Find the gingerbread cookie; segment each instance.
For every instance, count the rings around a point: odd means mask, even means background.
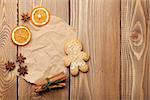
[[[89,59],[89,55],[86,53],[82,51],[82,45],[80,41],[76,39],[72,40],[70,40],[65,43],[65,48],[64,46],[65,52],[67,56],[64,57],[64,64],[67,68],[68,67],[70,66],[70,70],[71,74],[75,76],[76,75],[78,75],[80,69],[81,72],[86,72],[90,69],[89,68],[85,61],[88,61]]]

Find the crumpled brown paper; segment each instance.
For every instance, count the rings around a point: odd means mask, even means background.
[[[25,61],[25,65],[29,66],[28,67],[28,74],[24,75],[26,76],[21,78],[23,78],[27,81],[31,83],[34,83],[39,80],[44,78],[49,77],[60,72],[65,70],[66,68],[64,67],[63,58],[65,56],[64,49],[64,42],[69,39],[74,39],[76,38],[76,34],[73,28],[71,27],[63,20],[62,19],[55,16],[51,16],[51,18],[50,22],[46,25],[41,27],[37,27],[30,23],[27,25],[30,29],[32,34],[32,38],[30,42],[30,43],[25,46],[23,46],[19,47],[19,53],[21,53],[27,58]],[[14,72],[18,75],[17,68],[18,70],[18,65]]]

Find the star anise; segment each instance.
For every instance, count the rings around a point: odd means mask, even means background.
[[[23,68],[23,66],[18,66],[21,68],[18,69],[19,75],[21,75],[26,76],[24,75],[29,73],[27,72],[28,70],[26,64]]]
[[[17,57],[17,61],[15,61],[20,63],[18,64],[21,64],[25,62],[26,58],[27,57],[25,57],[20,53],[19,57],[18,55]]]
[[[20,16],[22,16],[22,19],[20,19],[24,22],[28,22],[30,18],[29,14],[27,12],[26,14],[24,13]]]
[[[10,71],[14,69],[16,67],[14,62],[7,61],[9,62],[5,63],[5,66],[6,70]]]

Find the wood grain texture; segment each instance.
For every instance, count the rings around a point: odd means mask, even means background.
[[[10,72],[6,71],[4,64],[9,60],[10,61],[15,61],[16,57],[17,50],[16,46],[12,43],[11,38],[11,29],[17,25],[17,0],[0,0],[0,13],[1,11],[0,20],[0,100],[16,100],[17,98],[17,79],[15,75]]]
[[[149,59],[150,33],[150,22],[148,18],[149,18],[150,9],[149,8],[150,4],[149,0],[121,0],[121,37],[122,35],[121,42],[121,64],[122,68],[121,73],[121,96],[122,100],[149,100],[150,98],[150,92],[149,85],[150,81],[149,76],[150,76],[149,69]]]
[[[88,64],[89,64],[90,69],[88,73],[86,74],[80,73],[78,77],[71,77],[70,84],[70,100],[119,100],[120,96],[119,86],[120,78],[120,0],[70,0],[71,4],[70,6],[71,8],[71,25],[76,29],[78,33],[78,37],[82,42],[84,46],[84,50],[88,52],[90,54],[91,58]]]
[[[28,12],[30,13],[33,8],[38,6],[42,6],[47,8],[51,13],[53,15],[55,15],[62,18],[63,19],[67,22],[69,22],[69,1],[67,0],[43,0],[40,4],[41,0],[19,0],[19,13],[20,15],[25,12],[25,13]],[[35,94],[33,90],[33,86],[32,85],[28,83],[24,80],[20,78],[19,81],[19,94],[18,92],[19,96],[19,100],[67,100],[69,96],[69,87],[68,87],[69,85],[64,89],[51,92],[42,94],[41,95]],[[23,21],[20,20],[20,24],[25,24],[21,22]],[[18,18],[20,19],[22,18]],[[68,82],[67,83],[68,85]]]
[[[81,72],[78,77],[74,77],[70,76],[70,85],[67,81],[67,88],[49,93],[38,95],[33,92],[33,86],[24,80],[19,77],[18,88],[18,92],[19,100],[85,100],[150,100],[150,58],[150,19],[150,0],[0,0],[0,9],[1,13],[0,18],[0,100],[17,100],[17,79],[15,75],[6,71],[4,65],[7,60],[14,61],[16,60],[17,47],[12,43],[11,38],[11,31],[13,27],[17,25],[17,1],[19,1],[19,25],[23,24],[20,15],[24,12],[30,12],[35,7],[40,5],[40,1],[44,1],[41,4],[43,6],[50,10],[52,14],[60,17],[73,26],[78,33],[78,38],[82,42],[84,47],[84,51],[86,51],[90,54],[91,58],[88,64],[90,68],[89,72],[86,74]],[[69,2],[70,4],[70,11],[69,8]],[[121,26],[119,25],[121,20]]]

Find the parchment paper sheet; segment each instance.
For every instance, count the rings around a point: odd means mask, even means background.
[[[64,42],[69,39],[75,39],[76,37],[76,33],[72,27],[71,27],[63,20],[62,19],[55,16],[51,16],[51,20],[50,21],[47,25],[40,27],[35,26],[31,23],[27,24],[27,25],[30,29],[32,33],[32,38],[30,42],[30,43],[25,46],[23,46],[19,47],[19,53],[21,53],[27,58],[24,64],[28,66],[28,74],[23,77],[25,80],[31,83],[34,83],[39,80],[58,73],[65,70],[66,69],[63,63],[63,57],[65,56],[64,49]],[[17,68],[18,70],[18,65],[17,67],[14,71],[18,76]]]

